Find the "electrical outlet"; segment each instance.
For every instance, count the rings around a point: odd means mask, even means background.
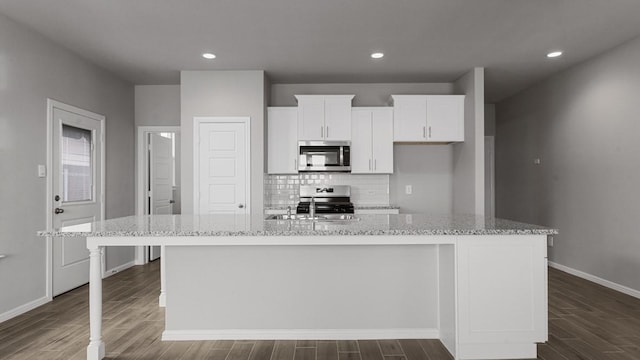
[[[554,240],[553,236],[548,236],[547,238],[547,242],[549,247],[553,247],[554,245]]]
[[[411,214],[407,214],[406,216],[405,214],[405,220],[406,224],[412,224],[412,216]]]
[[[38,177],[42,178],[45,177],[46,177],[46,169],[45,165],[39,165],[37,166],[38,172]]]
[[[540,158],[536,158],[533,160],[533,164],[535,165],[539,165],[541,164],[541,160]]]
[[[412,194],[412,185],[406,185],[405,188],[405,194],[410,195]]]

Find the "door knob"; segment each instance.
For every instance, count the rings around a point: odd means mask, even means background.
[[[60,208],[55,208],[54,212],[56,213],[54,214],[60,214],[64,212],[64,209]]]
[[[244,205],[243,204],[239,204],[238,207],[238,208],[242,208],[240,209],[244,208]]]

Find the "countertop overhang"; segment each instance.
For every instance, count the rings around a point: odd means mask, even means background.
[[[222,215],[157,215],[131,216],[60,228],[49,231],[39,231],[38,236],[91,237],[253,237],[266,236],[289,237],[326,236],[418,236],[485,235],[550,235],[557,234],[559,230],[497,218],[468,215],[400,214],[394,215],[358,215],[359,221],[268,220],[252,218],[248,216]]]

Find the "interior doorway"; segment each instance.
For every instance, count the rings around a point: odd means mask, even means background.
[[[138,142],[137,160],[137,201],[137,215],[165,215],[181,213],[180,159],[180,126],[140,126],[138,130],[137,138]],[[136,248],[136,264],[144,264],[158,259],[162,253],[159,246],[143,246]]]
[[[484,148],[485,154],[485,216],[495,217],[495,136],[485,136],[485,143]]]

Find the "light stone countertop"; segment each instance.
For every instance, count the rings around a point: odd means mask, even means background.
[[[356,209],[389,209],[400,209],[400,207],[399,206],[389,205],[354,205],[355,210]],[[267,206],[263,209],[268,210],[279,210],[286,211],[288,207],[284,206]],[[295,211],[296,206],[291,206],[291,210]]]
[[[526,224],[502,219],[465,215],[403,214],[393,215],[357,215],[358,221],[263,220],[256,219],[252,222],[249,216],[220,215],[213,216],[171,215],[133,216],[113,219],[47,231],[38,232],[39,236],[118,237],[225,236],[364,236],[386,235],[399,236],[424,235],[547,235],[558,234],[557,230],[535,225]]]

